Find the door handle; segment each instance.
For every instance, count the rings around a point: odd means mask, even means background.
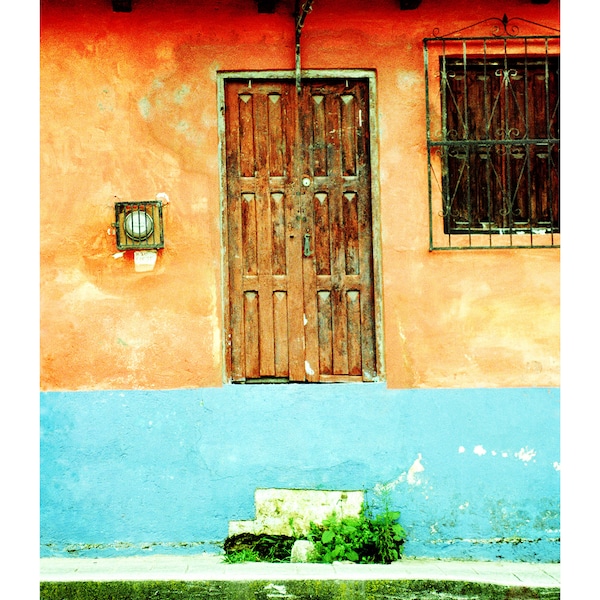
[[[304,257],[309,257],[312,255],[311,244],[311,235],[310,233],[306,233],[304,234],[303,243],[303,253]]]

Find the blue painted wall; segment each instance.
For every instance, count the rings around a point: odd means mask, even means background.
[[[408,536],[404,554],[410,556],[559,561],[559,390],[555,388],[388,390],[384,384],[234,385],[219,388],[165,391],[42,392],[41,398],[41,556],[100,556],[217,551],[227,535],[228,521],[254,518],[255,488],[364,489],[376,500],[375,491],[386,486]]]

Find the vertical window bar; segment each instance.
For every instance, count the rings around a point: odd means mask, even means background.
[[[527,205],[528,211],[527,218],[529,233],[530,246],[533,246],[533,209],[532,188],[533,184],[532,179],[532,155],[533,149],[531,143],[528,143],[525,155],[527,174]],[[529,93],[529,85],[530,81],[529,77],[528,48],[528,40],[524,39],[524,50],[525,56],[524,60],[525,92],[525,113],[526,131],[525,135],[528,140],[532,138],[532,130],[530,120],[531,116]]]
[[[506,217],[512,212],[511,199],[512,195],[511,168],[511,147],[506,143],[503,147],[503,174],[502,179],[503,183],[502,198],[502,204],[499,210],[502,221],[500,224],[501,227],[505,225]],[[501,91],[501,95],[503,103],[504,121],[503,126],[503,139],[508,142],[511,136],[511,130],[509,126],[511,122],[510,115],[510,73],[508,63],[507,41],[504,40],[503,50],[504,54],[504,71],[502,75]]]
[[[144,204],[140,206],[141,210],[138,214],[138,219],[143,225],[144,231],[148,230],[147,229],[147,220],[146,215],[149,214],[145,211],[147,211],[147,206],[144,202]],[[146,243],[150,243],[148,240],[151,238],[147,237],[146,238]],[[142,241],[143,238],[139,240],[140,246],[143,242]]]
[[[544,80],[545,98],[545,105],[546,109],[545,113],[547,144],[547,154],[546,161],[547,165],[546,184],[550,224],[551,238],[553,244],[555,226],[554,225],[554,204],[552,180],[553,174],[552,170],[553,164],[551,152],[552,146],[549,140],[552,139],[551,132],[550,98],[549,83],[549,65],[548,40],[546,37],[545,44],[545,76]]]
[[[464,127],[463,140],[470,141],[472,136],[470,129],[469,108],[469,99],[468,92],[469,88],[468,81],[467,58],[467,42],[463,39],[462,46],[463,88],[463,125]],[[464,145],[465,151],[466,184],[467,202],[467,221],[471,221],[473,212],[471,188],[471,171],[472,151],[469,143]],[[471,238],[469,232],[469,245],[471,245]]]
[[[492,205],[492,190],[493,164],[491,140],[493,139],[491,128],[492,115],[491,111],[492,97],[492,89],[490,89],[491,81],[488,74],[487,49],[487,41],[484,40],[483,45],[484,53],[483,51],[484,61],[483,70],[484,82],[484,107],[485,129],[486,142],[485,151],[487,155],[486,162],[486,185],[485,196],[487,207],[487,211],[488,221],[491,221]],[[491,236],[489,240],[491,246]]]
[[[429,245],[430,251],[433,247],[433,224],[432,189],[432,183],[431,142],[431,128],[429,78],[429,67],[428,50],[427,41],[424,44],[424,62],[425,84],[426,118],[427,155],[428,173],[428,192],[429,214]]]
[[[139,205],[138,209],[140,209],[137,213],[138,220],[139,226],[138,224],[140,230],[147,231],[146,207],[146,203]],[[138,241],[138,244],[141,246],[144,239],[143,235]],[[146,236],[146,240],[148,239]]]
[[[449,150],[448,146],[443,146],[439,148],[442,167],[442,214],[445,222],[448,238],[448,244],[451,244],[451,196],[449,170]],[[442,42],[441,89],[442,93],[441,102],[442,108],[441,139],[445,142],[449,140],[448,129],[448,100],[447,96],[449,83],[446,56],[446,41]]]

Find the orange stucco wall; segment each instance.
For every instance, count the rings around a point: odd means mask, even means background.
[[[216,72],[224,70],[289,70],[294,68],[293,2],[279,1],[276,15],[258,14],[253,0],[223,2],[135,1],[132,13],[113,13],[109,0],[41,0],[41,211],[41,386],[43,390],[166,389],[222,385],[224,379],[221,230],[221,183]],[[517,16],[559,27],[559,2],[537,5],[522,1],[452,2],[425,0],[417,11],[401,11],[396,0],[350,1],[316,0],[302,34],[302,67],[308,69],[375,69],[377,75],[378,171],[381,247],[384,355],[388,387],[558,386],[559,377],[559,249],[429,252],[422,37],[431,36],[434,27],[450,31],[488,17]],[[166,244],[152,273],[136,273],[130,253],[115,259],[115,236],[110,234],[115,200],[152,200],[161,191],[171,199],[165,210]]]

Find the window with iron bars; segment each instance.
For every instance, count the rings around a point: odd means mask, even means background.
[[[430,216],[430,249],[558,247],[560,230],[559,165],[559,36],[522,36],[514,34],[517,29],[505,18],[501,21],[506,35],[474,37],[437,37],[424,39],[427,104],[427,132]]]

